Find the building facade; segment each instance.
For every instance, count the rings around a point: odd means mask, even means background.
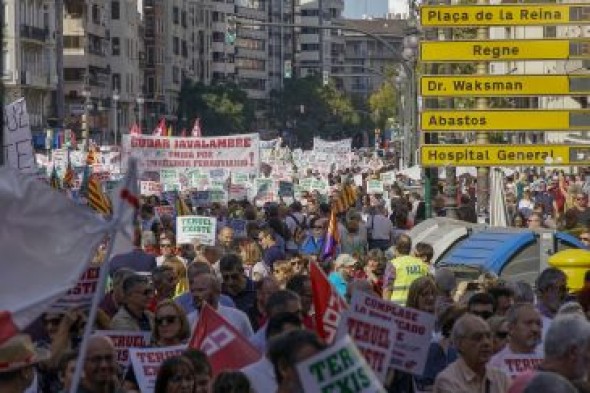
[[[55,25],[55,9],[53,1],[39,0],[10,0],[4,2],[3,72],[4,92],[4,103],[9,103],[22,97],[26,99],[32,133],[40,132],[46,127],[48,119],[53,116],[52,109],[52,96],[55,90],[57,79],[55,69],[55,43],[54,39]]]

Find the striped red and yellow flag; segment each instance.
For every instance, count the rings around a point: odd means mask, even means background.
[[[92,209],[104,215],[108,215],[112,214],[112,205],[110,200],[107,195],[104,194],[100,180],[95,176],[91,175],[88,181],[88,186],[86,198],[87,198],[88,204]]]
[[[64,174],[64,176],[62,182],[64,188],[70,188],[70,189],[74,187],[75,175],[75,173],[70,164],[69,163]]]
[[[96,163],[96,154],[94,150],[94,148],[90,147],[87,154],[86,161],[86,165],[88,165],[90,166]]]
[[[185,201],[180,194],[181,193],[177,193],[176,198],[175,205],[176,215],[179,216],[183,216],[192,215],[192,213],[189,208]]]

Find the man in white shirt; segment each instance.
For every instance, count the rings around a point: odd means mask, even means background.
[[[276,392],[278,386],[274,369],[272,363],[265,354],[260,360],[246,367],[241,370],[249,380],[254,393],[259,393]],[[274,337],[286,332],[303,328],[303,326],[300,318],[297,314],[289,312],[282,312],[271,317],[266,325],[266,340],[270,340]]]
[[[508,311],[506,315],[508,326],[509,339],[505,348],[491,358],[489,365],[502,370],[513,377],[522,373],[534,370],[543,357],[540,345],[541,341],[542,325],[541,315],[534,305],[529,303],[520,303],[512,306]]]
[[[253,333],[249,319],[245,313],[237,309],[220,305],[219,300],[221,293],[221,283],[214,275],[208,273],[192,276],[189,284],[194,303],[196,309],[187,315],[190,323],[193,328],[198,319],[199,311],[205,303],[212,307],[238,331],[246,338],[249,338]]]

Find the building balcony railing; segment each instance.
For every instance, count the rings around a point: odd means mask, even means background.
[[[38,27],[21,24],[20,29],[20,34],[21,38],[25,38],[42,42],[46,42],[49,34],[49,30],[45,28],[40,28]]]

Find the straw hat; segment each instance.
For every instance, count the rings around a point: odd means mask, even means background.
[[[11,338],[7,341],[0,345],[0,373],[10,372],[15,370],[33,365],[49,358],[49,351],[35,347],[32,342],[30,336],[23,334],[18,334]]]

